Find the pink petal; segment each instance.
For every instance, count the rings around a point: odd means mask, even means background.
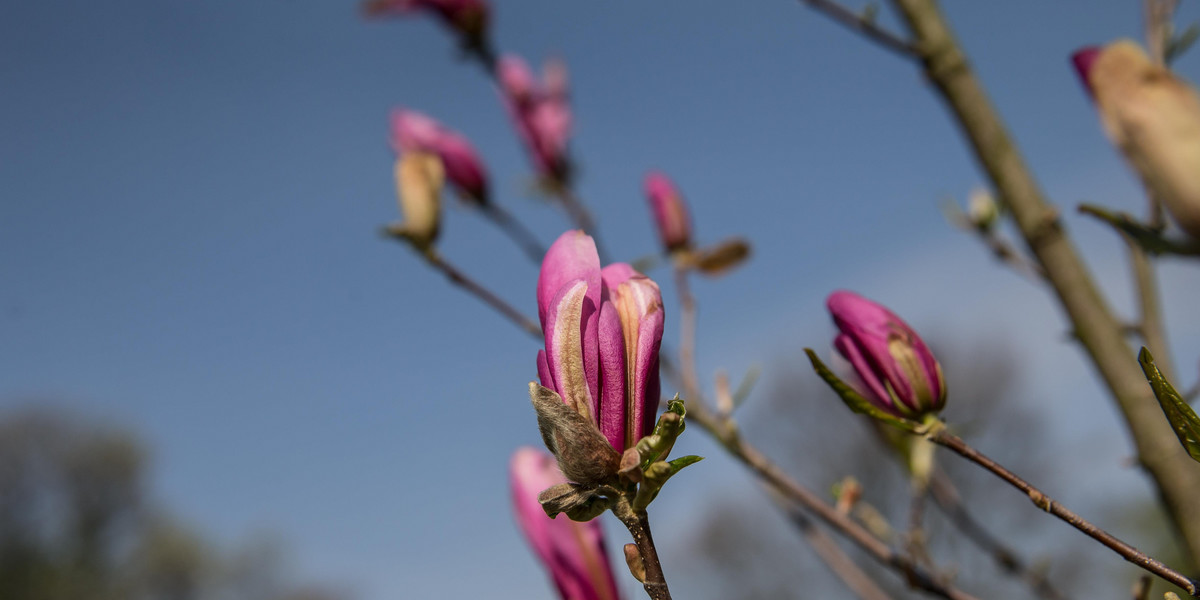
[[[631,442],[626,441],[626,374],[624,339],[619,316],[614,305],[610,302],[605,302],[601,308],[599,322],[599,354],[601,397],[599,409],[599,429],[617,451],[623,451]]]

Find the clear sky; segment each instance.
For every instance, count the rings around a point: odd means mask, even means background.
[[[491,85],[475,65],[458,60],[451,38],[429,18],[366,22],[354,2],[212,0],[199,2],[9,0],[0,6],[0,407],[46,401],[134,427],[152,443],[154,494],[208,534],[229,542],[258,529],[279,532],[304,578],[341,584],[365,599],[445,597],[549,598],[548,587],[509,518],[505,466],[514,447],[539,442],[526,392],[538,344],[430,271],[406,248],[379,238],[377,228],[396,217],[387,134],[387,111],[400,104],[426,112],[473,139],[488,163],[497,197],[548,242],[569,226],[560,214],[529,195],[530,170]],[[499,47],[532,60],[559,55],[570,65],[581,195],[598,217],[606,245],[621,259],[635,259],[658,248],[639,185],[647,169],[663,168],[684,188],[702,241],[742,233],[754,243],[754,260],[732,276],[696,285],[701,304],[700,367],[736,372],[830,343],[823,297],[845,286],[887,303],[919,329],[996,338],[1016,348],[1031,371],[1026,391],[1094,462],[1095,479],[1145,494],[1141,479],[1118,465],[1129,451],[1111,410],[1064,334],[1049,295],[992,262],[980,245],[946,224],[937,207],[983,181],[953,126],[912,65],[856,37],[794,2],[662,2],[495,2],[494,37]],[[1142,203],[1136,184],[1107,142],[1066,58],[1077,46],[1141,34],[1139,2],[1013,0],[1009,2],[946,2],[949,17],[1047,191],[1058,203],[1120,307],[1130,306],[1122,248],[1115,237],[1069,208],[1083,199],[1137,212]],[[532,316],[537,268],[476,214],[449,203],[440,244],[446,256]],[[1196,270],[1173,262],[1167,270],[1167,310],[1185,386],[1194,381],[1200,319],[1189,304],[1200,290]],[[656,502],[696,508],[732,469],[696,430],[683,449],[712,456]],[[663,541],[687,529],[687,510],[660,521]],[[1193,53],[1176,64],[1183,76],[1200,80],[1200,59]],[[668,339],[675,339],[674,291],[665,279]],[[1093,418],[1066,422],[1069,406],[1098,406]]]

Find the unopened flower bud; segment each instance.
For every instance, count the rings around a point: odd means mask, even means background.
[[[976,188],[969,193],[967,212],[969,220],[975,227],[985,231],[992,229],[999,218],[1000,212],[998,205],[990,191],[984,188]]]
[[[1086,48],[1072,55],[1074,64],[1097,106],[1103,126],[1109,138],[1121,151],[1142,180],[1154,200],[1160,201],[1177,224],[1192,237],[1200,237],[1200,99],[1195,90],[1164,67],[1153,62],[1135,42],[1120,40],[1102,48]]]
[[[690,247],[691,225],[686,205],[682,196],[674,184],[664,173],[653,172],[646,176],[644,185],[647,198],[664,248],[669,252]]]
[[[616,600],[620,598],[607,555],[600,520],[577,522],[570,520],[566,514],[560,514],[553,518],[548,517],[538,500],[539,493],[548,488],[566,483],[555,462],[554,458],[534,448],[521,448],[514,453],[510,463],[510,478],[513,503],[518,524],[537,556],[548,571],[562,600]]]
[[[835,350],[849,363],[858,379],[859,392],[881,409],[899,417],[912,419],[942,410],[946,399],[946,387],[940,365],[918,335],[898,317],[882,306],[849,291],[838,291],[828,296],[827,306],[839,331],[834,341]]]
[[[418,151],[436,154],[443,164],[446,177],[464,199],[481,205],[488,203],[488,177],[482,161],[475,149],[465,137],[443,126],[432,118],[415,111],[404,109],[395,109],[391,116],[391,140],[394,150],[398,153]]]
[[[524,60],[514,55],[507,55],[500,58],[497,64],[497,76],[504,99],[514,124],[540,174],[546,178],[561,180],[567,176],[568,164],[567,150],[572,124],[572,116],[567,97],[567,75],[565,63],[560,60],[547,61],[542,81],[538,82]]]
[[[397,160],[394,168],[399,205],[405,222],[395,231],[409,239],[420,248],[427,249],[435,241],[439,231],[440,213],[440,193],[443,186],[444,173],[441,161],[434,154],[419,152],[407,152]]]
[[[483,0],[367,0],[364,5],[364,11],[368,16],[395,15],[406,15],[420,11],[432,13],[442,20],[445,25],[458,32],[466,46],[477,48],[482,47],[486,39],[490,15],[489,5]]]
[[[651,432],[660,396],[659,353],[664,323],[663,305],[658,285],[623,262],[601,269],[594,241],[580,230],[564,232],[548,251],[542,265],[537,288],[538,310],[545,338],[545,348],[537,353],[537,369],[542,385],[556,393],[566,405],[593,424],[617,453],[623,451]]]

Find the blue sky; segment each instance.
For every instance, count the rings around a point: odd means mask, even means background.
[[[569,224],[528,192],[531,173],[490,83],[474,65],[458,60],[450,37],[430,19],[366,22],[353,2],[41,2],[9,0],[0,14],[0,407],[46,401],[134,427],[152,443],[154,494],[205,532],[229,543],[260,529],[281,534],[304,577],[343,585],[367,599],[411,597],[548,597],[548,587],[510,521],[504,467],[513,448],[538,441],[524,386],[534,375],[535,343],[429,271],[407,249],[379,238],[377,228],[396,217],[386,114],[396,104],[424,111],[471,138],[488,162],[497,198],[549,242]],[[607,247],[621,259],[635,259],[657,248],[639,183],[647,169],[664,169],[683,187],[703,241],[741,233],[754,243],[754,261],[728,278],[696,284],[702,308],[699,353],[702,372],[743,369],[829,343],[823,297],[846,286],[887,303],[919,328],[998,338],[1018,348],[1028,365],[1031,401],[1053,397],[1046,414],[1095,453],[1094,480],[1145,493],[1139,477],[1118,466],[1128,447],[1100,441],[1124,435],[1073,346],[1065,344],[1050,296],[992,262],[981,247],[946,224],[937,207],[945,197],[963,198],[981,179],[953,126],[912,65],[852,35],[796,3],[663,2],[646,3],[496,2],[494,36],[499,46],[536,62],[554,53],[571,68],[581,195],[597,215]],[[949,17],[1049,195],[1065,207],[1086,200],[1137,212],[1141,202],[1137,186],[1104,137],[1066,58],[1075,47],[1140,33],[1139,2],[948,2]],[[536,267],[476,214],[449,202],[441,245],[445,255],[532,316]],[[1200,290],[1195,270],[1173,262],[1164,270],[1173,338],[1186,384],[1194,380],[1200,322],[1185,302]],[[1063,209],[1118,307],[1129,307],[1123,253],[1114,235]],[[716,456],[658,501],[689,503],[733,470]],[[1084,422],[1065,422],[1070,405],[1103,407]],[[661,540],[688,527],[685,513],[663,520]],[[1200,61],[1192,54],[1176,65],[1185,78],[1200,79]],[[715,454],[696,432],[689,449]],[[669,311],[667,338],[679,331]]]

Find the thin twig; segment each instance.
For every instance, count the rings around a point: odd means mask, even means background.
[[[980,465],[1014,487],[1026,494],[1035,505],[1066,522],[1085,534],[1109,548],[1130,562],[1155,575],[1185,590],[1193,597],[1200,597],[1200,585],[1195,581],[1172,569],[1098,527],[1058,503],[1026,481],[970,446],[960,438],[948,433],[943,429],[930,435],[929,439]]]
[[[1132,236],[1125,234],[1123,238],[1127,243],[1140,316],[1139,331],[1144,342],[1155,357],[1157,365],[1168,379],[1173,379],[1174,370],[1167,343],[1159,296],[1159,289],[1154,267],[1147,253]],[[1176,7],[1176,0],[1144,0],[1145,22],[1148,48],[1152,58],[1161,66],[1166,64],[1166,49],[1170,31],[1171,19]],[[1151,189],[1147,188],[1148,205],[1148,218],[1151,228],[1162,224],[1162,206]]]
[[[648,521],[648,517],[646,511],[634,511],[627,501],[621,501],[614,509],[614,513],[629,531],[638,549],[645,573],[643,587],[652,600],[671,600],[671,596],[654,543]]]
[[[483,212],[492,222],[509,236],[526,254],[535,264],[540,264],[546,251],[534,234],[502,207],[493,203],[483,205]]]
[[[700,401],[687,400],[688,421],[696,424],[707,431],[735,458],[747,466],[761,479],[790,501],[808,510],[816,517],[845,536],[879,563],[889,567],[904,576],[910,587],[947,600],[970,600],[976,598],[940,580],[908,558],[894,551],[864,528],[787,475],[756,448],[742,439],[732,421],[718,418]]]
[[[473,280],[464,273],[443,258],[433,248],[423,251],[414,247],[418,255],[422,256],[431,267],[443,273],[449,281],[471,293],[490,306],[513,323],[537,339],[541,338],[542,334],[539,326],[523,314],[486,288]],[[388,236],[398,240],[407,242],[407,239]]]
[[[957,490],[947,474],[940,469],[935,469],[930,482],[930,494],[935,503],[953,524],[970,540],[991,556],[1002,571],[1024,580],[1037,595],[1048,600],[1066,600],[1067,596],[1054,587],[1049,578],[1043,573],[1027,567],[1017,554],[983,527],[967,510]]]
[[[1143,223],[1128,214],[1110,211],[1102,207],[1088,204],[1082,204],[1077,208],[1080,213],[1099,219],[1120,232],[1128,236],[1147,252],[1154,255],[1173,254],[1184,256],[1200,256],[1200,244],[1193,240],[1177,240],[1164,237],[1161,225],[1150,223]]]
[[[680,307],[680,346],[679,350],[681,373],[685,399],[690,400],[701,396],[695,360],[696,303],[690,289],[689,272],[685,267],[675,267],[675,281]]]
[[[926,548],[925,531],[923,526],[928,488],[928,483],[913,482],[911,488],[908,527],[905,536],[905,545],[913,561],[932,567],[933,563]]]
[[[1167,379],[1173,379],[1174,370],[1166,337],[1166,330],[1162,314],[1159,288],[1154,267],[1146,251],[1127,235],[1122,235],[1127,243],[1140,317],[1138,325],[1138,332],[1153,355],[1159,368]]]
[[[1177,0],[1144,0],[1143,4],[1144,20],[1147,47],[1150,57],[1159,65],[1165,65],[1167,61],[1167,50],[1171,29],[1171,19],[1177,7]]]
[[[857,13],[831,0],[799,0],[805,4],[849,29],[862,35],[867,39],[907,59],[919,59],[920,55],[912,43],[891,32],[884,29],[866,13]]]
[[[780,495],[773,488],[767,487],[771,497],[813,549],[821,561],[856,595],[863,600],[892,600],[890,596],[838,546],[836,542],[824,531],[815,525],[807,515]]]

